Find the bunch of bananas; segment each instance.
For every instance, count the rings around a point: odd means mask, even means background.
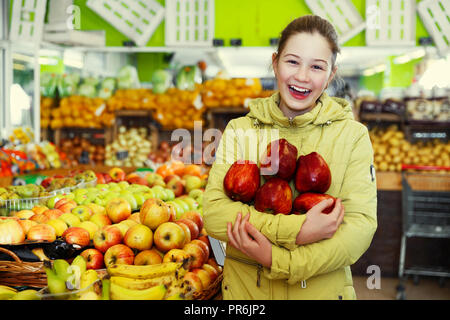
[[[193,290],[187,281],[183,280],[187,270],[182,262],[166,262],[161,264],[151,265],[132,265],[118,264],[108,267],[108,273],[110,276],[110,298],[113,300],[159,300],[188,299]]]
[[[41,294],[37,291],[33,289],[28,289],[20,291],[18,291],[14,288],[8,286],[2,285],[0,285],[0,300],[40,300],[41,298]]]

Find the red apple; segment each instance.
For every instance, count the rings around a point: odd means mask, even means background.
[[[175,222],[177,218],[177,214],[176,209],[174,205],[175,204],[170,203],[166,203],[166,205],[168,208],[170,215],[169,222]]]
[[[231,165],[226,174],[223,182],[224,190],[227,196],[234,201],[249,202],[253,200],[260,185],[260,171],[256,163],[248,160],[238,160]]]
[[[136,213],[132,213],[126,220],[131,220],[137,223],[141,223],[140,218],[140,212],[134,212]]]
[[[63,240],[69,244],[74,244],[78,245],[83,248],[84,247],[88,246],[90,243],[90,236],[89,231],[83,228],[79,227],[69,227],[63,232],[62,236]]]
[[[197,238],[199,234],[199,230],[197,225],[194,221],[187,219],[178,219],[177,222],[183,223],[187,225],[189,227],[191,236],[191,241]]]
[[[311,209],[311,208],[319,203],[324,200],[331,199],[333,200],[332,204],[326,208],[323,212],[327,214],[333,210],[335,203],[336,199],[330,195],[326,194],[312,193],[303,193],[296,197],[294,201],[293,208],[294,213],[298,214],[305,213]]]
[[[301,193],[312,192],[321,193],[325,193],[329,188],[331,184],[331,173],[329,168],[326,162],[321,155],[316,152],[312,152],[304,156],[300,156],[297,162],[297,167],[295,177],[295,186],[297,190]]]
[[[107,225],[111,225],[112,223],[112,222],[106,213],[102,213],[98,212],[99,213],[95,213],[90,217],[89,221],[93,222],[94,223],[101,228]]]
[[[258,190],[255,197],[255,209],[259,211],[264,212],[275,214],[290,214],[292,207],[292,191],[287,181],[279,178],[271,178],[264,183]]]
[[[202,268],[196,268],[192,270],[192,273],[196,274],[198,276],[202,283],[202,286],[204,290],[208,288],[212,282],[211,276],[210,275],[207,271]]]
[[[26,236],[28,240],[45,241],[52,242],[56,240],[56,233],[55,229],[51,226],[47,224],[37,224],[32,226],[31,226]]]
[[[40,214],[35,214],[28,219],[36,222],[40,224],[48,222],[50,219],[50,218],[42,213],[38,213]]]
[[[214,281],[219,275],[220,274],[218,270],[213,266],[207,263],[205,263],[202,265],[202,269],[206,270],[210,275],[211,279],[211,281]]]
[[[31,210],[36,214],[40,214],[44,212],[49,209],[47,206],[39,205],[34,206]]]
[[[93,239],[93,243],[95,248],[104,253],[111,247],[122,242],[123,238],[120,229],[113,225],[109,225],[103,227],[95,232]]]
[[[164,223],[169,221],[171,217],[171,214],[167,206],[164,201],[156,198],[148,198],[143,204],[140,210],[139,216],[141,223],[147,226],[152,230],[156,230],[157,227]]]
[[[31,226],[39,224],[36,222],[31,220],[25,219],[27,220],[20,219],[18,221],[21,226],[23,230],[25,235],[26,235],[31,227]]]
[[[210,254],[212,251],[212,249],[208,236],[205,234],[202,235],[197,238],[197,239],[204,242],[207,246],[208,246]]]
[[[199,212],[195,211],[190,211],[183,213],[180,218],[181,219],[188,219],[194,221],[197,225],[200,232],[203,229],[204,223],[202,215]]]
[[[104,258],[103,253],[98,250],[93,248],[89,248],[82,251],[80,255],[86,260],[86,268],[89,269],[100,269],[104,267]]]
[[[185,241],[185,234],[182,227],[175,223],[171,222],[166,222],[158,226],[154,234],[154,241],[156,248],[163,252],[166,252],[172,249],[177,249],[175,248],[181,249]]]
[[[261,163],[260,167],[261,173],[266,179],[277,177],[289,181],[293,176],[295,172],[298,152],[296,147],[283,138],[273,141],[267,145],[266,151],[262,157],[260,163]]]
[[[105,184],[106,182],[104,177],[102,173],[95,173],[95,174],[97,178],[97,184]]]
[[[26,209],[25,209],[14,213],[14,216],[19,218],[20,219],[28,219],[32,217],[35,213],[34,211]]]
[[[122,198],[114,198],[107,202],[105,209],[106,209],[106,213],[112,222],[113,223],[117,223],[130,217],[131,213],[131,207],[128,201]]]
[[[196,244],[200,246],[204,252],[204,257],[203,261],[205,262],[209,259],[210,253],[209,246],[204,242],[200,240],[196,239],[195,239],[190,242]]]
[[[48,220],[56,219],[60,217],[64,212],[58,209],[49,209],[45,211],[44,210],[43,215],[44,215],[50,219]]]
[[[173,178],[167,182],[166,187],[167,189],[171,189],[174,193],[175,197],[178,197],[184,194],[185,192],[185,187],[180,178],[179,177],[177,178]]]
[[[104,262],[106,267],[113,266],[111,265],[118,264],[127,264],[132,265],[134,261],[134,254],[131,248],[123,244],[116,244],[111,247],[105,252],[104,257]]]
[[[10,218],[5,219],[0,219],[0,244],[10,245],[11,244],[17,244],[22,243],[25,239],[26,234],[20,223],[21,219]]]
[[[58,209],[62,211],[64,213],[70,213],[76,206],[77,208],[77,203],[73,200],[69,200],[59,205],[56,209]],[[56,203],[58,204],[58,202],[64,200],[64,198],[60,200]]]
[[[153,243],[153,234],[152,230],[148,227],[142,224],[137,224],[130,227],[127,231],[124,238],[124,243],[128,246],[133,249],[140,250],[138,251],[146,250],[151,248]]]
[[[200,292],[203,290],[203,286],[202,282],[198,276],[198,275],[190,271],[185,274],[183,279],[189,283],[189,284],[192,288],[194,292]]]
[[[154,249],[145,250],[141,251],[135,256],[134,263],[136,265],[149,265],[160,264],[163,262],[163,258],[160,253],[153,248]]]
[[[219,274],[222,272],[222,266],[220,266],[217,262],[214,257],[210,257],[206,263],[207,264],[212,266],[217,270]]]
[[[110,169],[108,173],[114,182],[119,182],[125,180],[126,174],[123,169],[122,169],[118,167],[113,167],[115,168]]]
[[[148,186],[148,180],[142,177],[138,176],[136,177],[132,177],[127,179],[126,181],[131,184],[138,184]]]
[[[105,179],[105,184],[109,184],[108,183],[113,181],[113,180],[109,174],[110,173],[102,173],[103,175],[104,181]]]
[[[184,246],[186,244],[191,242],[191,233],[189,228],[187,224],[184,223],[179,221],[175,221],[176,225],[177,224],[181,226],[185,234],[185,241],[183,245]]]
[[[202,248],[197,244],[191,242],[191,243],[186,244],[182,249],[186,252],[191,256],[191,266],[190,264],[191,269],[198,268],[200,268],[203,264],[205,262],[204,257],[204,252]]]
[[[181,249],[171,249],[165,254],[163,258],[163,262],[181,262],[186,264],[184,266],[188,269],[189,268],[190,260],[191,259],[189,254],[185,251]]]

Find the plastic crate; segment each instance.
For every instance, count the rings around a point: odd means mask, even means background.
[[[73,191],[77,189],[84,188],[95,187],[97,183],[97,179],[86,182],[83,181],[74,186],[51,191],[50,190],[50,195],[43,197],[30,198],[16,199],[0,200],[0,216],[9,216],[13,212],[22,210],[26,209],[31,210],[34,206],[39,205],[46,205],[47,201],[54,196],[60,194],[66,194]]]
[[[122,33],[131,39],[139,46],[145,46],[158,26],[161,22],[164,16],[164,8],[157,2],[153,0],[130,0],[126,1],[118,0],[88,0],[86,5],[90,8]]]
[[[366,18],[367,22],[366,31],[366,43],[370,46],[386,46],[391,45],[416,46],[415,32],[416,20],[416,7],[415,0],[366,0]]]
[[[168,46],[212,46],[214,35],[215,17],[214,4],[214,0],[166,0],[165,27],[165,44]]]
[[[318,15],[332,23],[336,30],[339,36],[339,41],[341,44],[346,42],[362,31],[366,26],[365,22],[350,0],[305,0],[308,6],[314,14]]]
[[[46,6],[47,0],[14,0],[13,5],[11,19],[10,40],[15,41],[31,42],[35,43],[41,41],[43,31]]]
[[[444,56],[450,52],[450,0],[424,0],[418,4],[418,13],[426,28],[433,40],[440,54]]]

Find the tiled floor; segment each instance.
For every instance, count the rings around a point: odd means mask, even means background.
[[[414,284],[411,276],[405,283],[405,295],[407,300],[450,300],[450,278],[445,279],[444,286],[440,288],[438,278],[434,277],[420,277],[417,285]],[[380,289],[368,289],[367,281],[367,277],[361,277],[353,276],[354,286],[358,300],[395,300],[397,295],[397,286],[399,282],[398,278],[382,278],[380,282]]]

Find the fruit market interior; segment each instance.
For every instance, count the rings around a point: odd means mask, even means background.
[[[317,0],[249,0],[245,1],[229,0],[0,0],[0,299],[123,299],[127,300],[174,299],[220,300],[223,275],[223,243],[208,237],[203,218],[203,198],[220,137],[230,120],[247,115],[251,99],[271,97],[277,90],[277,82],[271,64],[281,30],[294,18],[310,14],[320,15],[330,21],[338,33],[341,50],[337,57],[338,73],[326,91],[329,95],[347,99],[351,104],[354,118],[367,127],[373,148],[377,193],[377,229],[369,248],[351,267],[357,298],[367,300],[426,299],[450,299],[450,257],[447,252],[450,242],[450,42],[450,0]]]

